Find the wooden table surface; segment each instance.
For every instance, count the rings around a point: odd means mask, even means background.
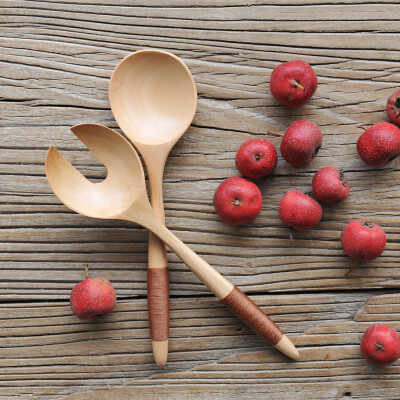
[[[400,160],[378,171],[366,167],[357,156],[355,143],[361,132],[357,125],[386,121],[385,100],[400,84],[400,6],[396,1],[374,0],[307,0],[295,1],[163,0],[151,1],[103,0],[1,1],[0,154],[0,399],[46,400],[51,399],[200,399],[400,399],[400,362],[381,370],[368,365],[359,354],[359,340],[368,325],[384,321],[400,331],[399,207]],[[228,312],[173,254],[169,254],[171,290],[171,333],[169,362],[165,368],[157,368],[152,358],[146,303],[147,231],[128,223],[93,220],[70,212],[52,193],[45,178],[44,161],[48,147],[54,143],[86,176],[99,180],[107,173],[68,129],[81,122],[99,123],[118,129],[108,102],[108,80],[117,63],[130,52],[149,47],[167,50],[183,58],[194,75],[198,91],[198,109],[192,125],[173,150],[165,170],[164,189],[167,227],[255,300],[278,323],[300,349],[301,360],[294,363],[272,349]],[[315,160],[305,168],[293,168],[280,157],[275,174],[257,182],[263,194],[263,209],[254,224],[231,228],[219,220],[211,203],[215,189],[227,176],[238,175],[234,162],[235,152],[244,139],[263,137],[267,130],[284,131],[291,122],[306,118],[318,124],[324,135],[324,145]],[[322,221],[315,229],[289,237],[289,231],[278,218],[279,200],[289,188],[310,192],[312,176],[319,168],[332,165],[344,169],[351,186],[351,195],[341,206],[325,207]],[[68,298],[73,285],[84,278],[83,263],[89,263],[92,275],[103,275],[115,284],[119,300],[112,315],[93,323],[82,323],[71,314]],[[268,82],[272,69],[282,62],[302,58],[313,66],[319,78],[318,90],[309,104],[296,110],[280,105],[270,94]],[[347,279],[344,274],[352,262],[341,249],[340,234],[345,224],[356,217],[380,224],[387,233],[387,247],[380,259],[360,265]],[[279,147],[279,137],[270,140]]]

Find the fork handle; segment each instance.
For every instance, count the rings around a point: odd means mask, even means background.
[[[269,343],[288,356],[294,359],[298,359],[299,355],[298,351],[275,323],[249,298],[235,286],[231,283],[179,239],[171,232],[156,218],[149,216],[146,222],[145,218],[141,223],[156,234],[159,238],[163,240],[168,246],[211,291],[217,296],[220,301],[250,328]]]
[[[283,335],[283,332],[255,303],[239,289],[235,285],[231,292],[224,298],[220,300],[227,308],[243,322],[271,345],[275,346],[281,339]]]

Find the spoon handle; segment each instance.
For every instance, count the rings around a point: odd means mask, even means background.
[[[167,363],[168,353],[169,325],[169,278],[165,243],[158,238],[155,234],[149,231],[148,250],[147,291],[147,296],[149,323],[154,358],[158,366],[163,366]],[[151,206],[156,217],[163,225],[165,222],[165,216],[163,202],[162,186],[163,172],[165,161],[165,157],[159,157],[155,163],[153,152],[149,153],[147,148],[142,148],[142,154],[146,165],[150,183],[150,190]]]
[[[250,328],[272,345],[289,357],[295,360],[299,359],[299,354],[297,350],[287,337],[283,333],[280,329],[258,306],[239,289],[231,283],[187,246],[171,232],[161,223],[154,218],[150,223],[146,224],[160,239],[164,241],[167,245],[210,290],[217,296],[220,301]]]
[[[153,353],[157,365],[162,366],[166,364],[168,353],[169,325],[169,277],[166,256],[166,248],[164,243],[156,236],[151,232],[149,232],[148,249],[147,289],[147,296],[150,336],[152,341]]]

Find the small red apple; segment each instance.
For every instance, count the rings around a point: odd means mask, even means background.
[[[70,303],[73,313],[79,318],[83,320],[91,320],[101,315],[111,312],[116,303],[116,295],[113,285],[106,279],[101,277],[89,278],[87,265],[85,265],[86,275],[86,279],[77,284],[73,289],[70,296]]]
[[[279,217],[284,223],[300,231],[306,231],[316,226],[322,218],[322,209],[319,203],[317,202],[309,196],[297,190],[291,190],[285,194],[281,200],[279,208]]]
[[[302,60],[296,60],[284,63],[277,66],[273,71],[270,78],[270,88],[271,92],[276,99],[282,103],[290,107],[299,107],[307,103],[315,92],[318,86],[317,77],[311,66],[306,62]]]
[[[242,144],[237,151],[235,160],[236,166],[240,173],[246,177],[255,179],[263,177],[271,173],[276,168],[277,162],[277,151],[271,142],[265,139],[249,139]]]
[[[357,260],[368,261],[374,260],[381,255],[385,248],[386,242],[386,236],[384,231],[379,225],[359,220],[355,220],[350,222],[349,222],[343,230],[341,236],[341,242],[344,250],[348,256]]]
[[[284,159],[291,164],[298,167],[302,166],[310,162],[318,152],[322,144],[323,139],[322,134],[318,126],[311,122],[306,120],[298,120],[291,124],[283,136],[280,147],[281,153]]]
[[[327,205],[332,204],[338,203],[344,200],[348,197],[350,191],[350,187],[347,180],[344,175],[342,171],[337,168],[333,167],[326,167],[319,170],[314,176],[312,183],[313,191],[316,198],[322,203]]]
[[[397,125],[400,126],[400,90],[399,90],[390,96],[387,102],[387,113],[388,117],[392,123]]]
[[[400,155],[400,129],[391,123],[383,122],[373,124],[370,128],[366,129],[358,139],[357,144],[357,151],[361,159],[368,165],[375,168],[379,168],[383,167],[398,156]]]
[[[262,199],[260,190],[254,183],[240,177],[231,177],[224,180],[215,191],[213,201],[216,212],[223,221],[230,225],[243,225],[253,220],[259,215],[262,204]]]
[[[400,336],[394,328],[383,324],[373,324],[365,332],[362,338],[360,346],[363,357],[370,363],[376,365],[387,365],[392,363],[399,359],[400,355]]]

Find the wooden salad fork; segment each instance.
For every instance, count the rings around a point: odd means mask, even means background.
[[[71,128],[72,132],[84,143],[105,166],[108,171],[106,179],[99,183],[93,183],[86,178],[61,155],[52,145],[49,149],[46,160],[46,176],[53,191],[56,195],[66,206],[79,213],[92,218],[122,220],[130,221],[139,224],[151,231],[162,240],[217,297],[222,303],[255,332],[287,356],[295,360],[299,359],[299,354],[296,348],[275,323],[249,298],[195,253],[171,232],[165,226],[157,217],[150,205],[146,190],[143,168],[138,155],[130,143],[115,131],[101,125],[93,124],[80,124]]]

